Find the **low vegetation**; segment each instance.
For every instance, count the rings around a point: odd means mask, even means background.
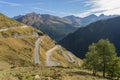
[[[83,70],[72,68],[55,67],[54,67],[20,67],[22,68],[17,68],[10,70],[4,71],[0,71],[0,78],[3,80],[108,80],[104,78],[101,76],[101,73],[99,73],[99,76],[93,76],[91,75],[91,71]],[[38,76],[36,79],[36,75]]]
[[[20,36],[18,37],[22,37],[26,36],[24,37],[28,36],[32,36],[33,34],[34,29],[32,27],[28,27],[23,29],[18,27],[18,28],[6,30],[7,31],[1,31],[0,34],[0,38],[6,38],[10,37],[14,38]]]
[[[18,67],[23,66],[29,66],[33,64],[33,60],[32,62],[33,58],[32,60],[33,55],[32,55],[34,51],[34,45],[35,47],[34,43],[35,44],[34,42],[36,41],[37,37],[33,37],[31,38],[21,38],[23,39],[19,38],[20,39],[16,38],[1,38],[0,41],[0,61],[4,62],[2,61],[4,61],[8,63],[9,63],[9,65],[13,66],[17,66],[15,67],[20,66]],[[1,66],[3,66],[2,64]]]

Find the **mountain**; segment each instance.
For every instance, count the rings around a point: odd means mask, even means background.
[[[61,46],[60,45],[56,45],[54,40],[52,40],[49,36],[45,34],[41,31],[34,28],[33,27],[22,24],[2,14],[0,14],[0,23],[3,23],[1,24],[0,33],[0,61],[1,67],[0,65],[0,70],[5,70],[9,68],[9,69],[13,67],[32,67],[36,65],[45,66],[62,66],[67,67],[74,66],[78,66],[80,59],[75,56],[70,52],[65,49]]]
[[[119,38],[120,32],[120,17],[117,17],[113,18],[105,20],[101,20],[94,23],[92,23],[89,25],[85,27],[80,28],[75,32],[71,34],[70,34],[58,43],[61,44],[63,46],[67,49],[74,53],[75,53],[75,55],[81,58],[84,58],[86,53],[88,50],[88,46],[90,45],[94,42],[96,42],[100,39],[109,39],[113,44],[114,42],[115,48],[116,46],[116,50],[119,56],[120,54],[120,36]]]
[[[64,17],[64,19],[71,21],[72,24],[76,27],[80,27],[81,25],[81,20],[82,18],[74,16],[75,15],[72,15]]]
[[[46,33],[53,39],[58,42],[59,41],[63,39],[65,37],[70,33],[72,33],[78,29],[80,27],[85,26],[93,22],[95,22],[99,20],[107,19],[112,18],[117,16],[115,15],[113,15],[107,16],[103,14],[102,14],[99,16],[97,16],[93,14],[83,18],[77,17],[73,15],[67,16],[62,18],[55,16],[47,14],[38,14],[34,12],[33,13],[29,13],[25,15],[23,15],[15,16],[14,19],[27,25],[32,26],[36,28],[41,30],[42,31]]]
[[[72,32],[74,32],[77,28],[73,26],[71,21],[66,19],[51,15],[45,14],[39,14],[32,12],[34,13],[31,13],[21,16],[22,15],[14,17],[14,19],[15,19],[20,22],[25,23],[23,24],[34,26],[36,28],[37,28],[46,33],[52,38],[57,41],[61,40],[62,39],[67,35]]]
[[[97,16],[93,14],[90,15],[82,18],[74,16],[73,15],[64,17],[64,19],[70,20],[74,26],[75,25],[77,27],[82,27],[94,22],[98,21],[99,20],[107,19],[117,17],[117,15],[109,15],[109,16],[102,14],[98,16]]]

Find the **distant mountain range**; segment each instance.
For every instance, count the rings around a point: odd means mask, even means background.
[[[120,54],[120,17],[115,17],[117,18],[113,18],[105,20],[101,20],[94,23],[92,23],[89,25],[85,27],[80,28],[75,32],[70,34],[58,43],[60,44],[66,48],[67,49],[74,53],[75,53],[75,55],[81,58],[84,58],[86,53],[88,50],[88,46],[92,44],[93,42],[97,42],[100,39],[109,39],[113,44],[114,42],[115,48],[116,46],[116,50],[119,56]]]
[[[109,16],[102,14],[98,16],[97,16],[93,14],[91,15],[90,15],[86,17],[82,18],[74,16],[73,15],[64,17],[64,19],[70,20],[74,26],[78,27],[82,27],[86,26],[91,23],[95,22],[99,20],[107,19],[117,17],[119,15],[109,15]]]
[[[61,40],[69,34],[74,32],[75,31],[80,27],[85,26],[89,24],[98,20],[111,18],[116,16],[117,15],[107,16],[103,14],[102,14],[99,16],[94,15],[90,15],[84,18],[77,17],[72,15],[73,16],[67,16],[62,18],[55,16],[47,14],[38,14],[34,12],[32,13],[31,13],[24,15],[20,15],[13,18],[20,22],[24,23],[24,24],[33,26],[33,27],[37,28],[46,33],[57,42]]]

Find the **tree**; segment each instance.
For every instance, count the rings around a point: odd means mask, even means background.
[[[87,54],[86,55],[86,59],[84,60],[85,64],[84,63],[85,68],[89,69],[93,71],[93,75],[95,76],[97,72],[99,65],[99,61],[97,52],[96,48],[97,50],[96,45],[94,42],[90,47],[89,45],[89,50]]]
[[[100,64],[102,72],[103,72],[103,77],[105,77],[105,75],[106,71],[109,66],[109,65],[114,59],[117,55],[116,52],[116,50],[113,44],[111,43],[110,42],[107,38],[106,40],[101,39],[101,41],[100,39],[96,45],[97,49],[97,51],[99,56],[98,56],[100,60],[101,64]]]
[[[114,59],[109,66],[107,71],[108,75],[108,77],[109,75],[111,79],[115,77],[119,78],[117,79],[119,80],[120,76],[120,57],[118,57]]]
[[[92,44],[89,48],[89,50],[86,55],[85,62],[85,67],[92,70],[94,71],[92,72],[96,71],[94,72],[98,71],[102,71],[103,72],[103,76],[104,78],[107,71],[107,67],[108,69],[112,61],[116,58],[117,54],[116,54],[114,45],[111,43],[110,42],[110,41],[106,39],[107,40],[102,39],[100,40],[96,43]],[[88,68],[89,65],[90,68]]]

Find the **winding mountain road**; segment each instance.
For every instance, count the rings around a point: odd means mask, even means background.
[[[20,28],[25,28],[30,26],[23,25],[25,26],[20,26],[7,28],[2,28],[1,27],[0,32],[2,31],[6,31],[11,29]]]
[[[53,53],[53,50],[54,52],[57,48],[61,49],[62,53],[62,54],[66,59],[67,61],[75,63],[73,62],[77,61],[75,60],[73,55],[71,55],[73,54],[68,51],[64,51],[62,47],[59,45],[57,45],[54,47],[48,51],[47,50],[46,57],[46,65],[49,66],[58,66],[59,64],[59,63],[52,60],[50,59],[52,58],[50,58]],[[66,52],[66,53],[65,54],[65,52]]]
[[[36,64],[40,64],[40,44],[42,40],[44,37],[45,36],[40,36],[42,37],[39,37],[35,43],[35,47],[34,60],[35,65]]]
[[[60,47],[61,51],[63,56],[67,59],[67,61],[71,62],[71,61],[70,57],[66,54],[65,55],[64,51],[60,45]]]
[[[35,65],[36,64],[40,64],[40,57],[39,59],[40,55],[40,43],[45,36],[40,36],[42,37],[39,37],[35,43],[35,47],[34,60]],[[8,28],[0,28],[0,33],[2,31],[6,31],[11,29],[22,28],[30,27],[26,25],[23,26],[16,26]],[[21,35],[23,36],[18,36],[15,38],[20,38],[29,37],[36,36],[34,35],[30,36],[26,35]]]
[[[51,49],[48,51],[47,50],[46,57],[46,62],[47,66],[58,66],[59,64],[59,63],[52,60],[51,60],[50,56],[54,53],[52,52],[58,48],[60,47],[57,45]]]
[[[76,61],[71,52],[67,51],[68,55],[70,58],[71,59],[70,62],[75,63]]]

